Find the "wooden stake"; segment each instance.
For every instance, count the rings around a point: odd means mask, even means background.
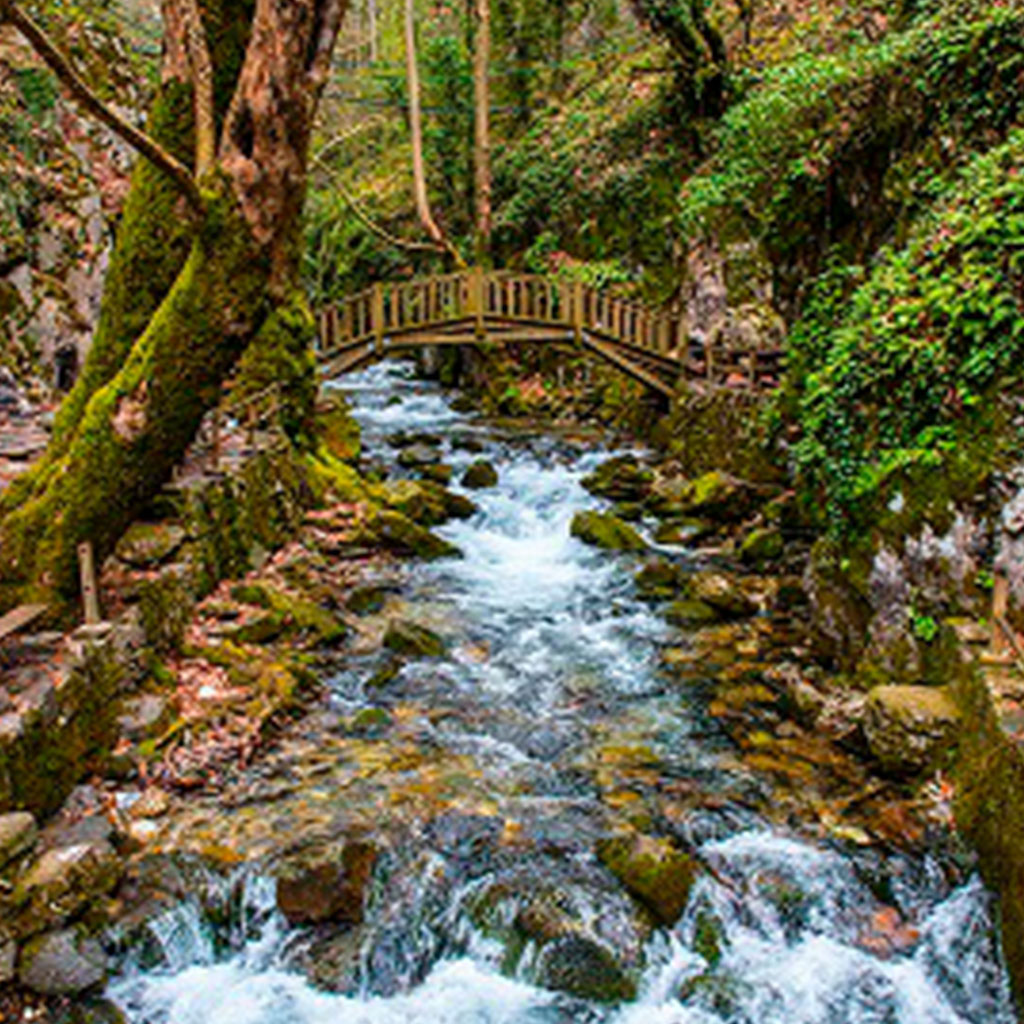
[[[93,547],[91,542],[86,541],[78,545],[78,553],[80,568],[81,589],[84,609],[85,625],[97,625],[101,620],[95,572]]]

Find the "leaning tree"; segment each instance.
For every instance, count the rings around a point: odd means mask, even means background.
[[[168,479],[239,361],[256,353],[309,386],[309,343],[315,326],[297,281],[311,128],[347,0],[163,0],[164,44],[161,82],[143,132],[100,99],[77,72],[70,58],[16,0],[0,0],[0,23],[12,24],[30,43],[76,101],[141,153],[116,239],[96,334],[80,378],[58,412],[51,442],[42,459],[0,498],[0,606],[27,598],[67,598],[76,593],[76,547],[83,540],[91,541],[101,559]]]

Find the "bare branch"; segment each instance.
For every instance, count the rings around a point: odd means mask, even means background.
[[[202,199],[196,182],[188,168],[148,135],[134,126],[106,104],[82,79],[72,65],[69,59],[37,23],[11,0],[0,0],[0,19],[13,24],[82,107],[173,179],[185,196],[193,213],[200,214],[203,208]]]
[[[365,227],[391,245],[409,251],[443,253],[448,251],[444,246],[436,243],[422,243],[403,240],[391,234],[372,219],[359,202],[347,189],[341,181],[338,172],[326,162],[322,155],[313,156],[313,163],[327,173],[331,178],[335,187],[360,221]]]
[[[196,177],[201,180],[213,167],[217,148],[213,69],[204,26],[196,0],[180,0],[184,19],[187,49],[194,95],[195,125],[196,130],[195,171]]]

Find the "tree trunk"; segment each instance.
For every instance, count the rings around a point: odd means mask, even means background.
[[[474,160],[476,205],[476,232],[475,247],[477,264],[483,265],[489,261],[492,227],[492,195],[489,76],[491,51],[491,33],[490,0],[476,0],[477,28],[475,40],[474,65],[475,136]]]
[[[204,212],[185,243],[170,223],[167,208],[142,208],[144,168],[136,172],[133,213],[138,232],[118,236],[119,260],[125,283],[104,294],[112,327],[91,375],[94,390],[83,389],[77,421],[67,413],[44,474],[34,474],[30,489],[19,488],[21,502],[0,521],[0,606],[31,596],[73,598],[77,592],[75,553],[78,542],[92,540],[99,562],[110,552],[123,532],[169,478],[239,358],[253,342],[311,330],[311,320],[296,297],[301,214],[311,126],[346,0],[256,0],[247,41],[234,37],[244,59],[227,69],[218,45],[211,46],[218,110],[225,111],[215,167],[201,182]],[[173,257],[154,247],[154,272],[164,275],[136,302],[124,288],[141,271],[126,258],[132,250],[145,250],[167,231],[177,247]],[[179,87],[174,110],[181,114],[183,96]],[[149,183],[154,195],[163,195],[154,177]],[[245,0],[223,0],[239,9]],[[182,266],[179,251],[187,245],[187,255]]]

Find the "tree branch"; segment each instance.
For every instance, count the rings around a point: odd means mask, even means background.
[[[337,171],[326,162],[321,155],[313,157],[313,163],[329,174],[338,191],[360,221],[365,227],[388,243],[396,247],[410,251],[439,253],[443,254],[449,252],[443,245],[435,243],[421,243],[403,240],[389,233],[386,229],[374,222],[355,197],[344,186]]]
[[[194,113],[196,133],[195,164],[195,175],[200,181],[212,168],[215,162],[217,143],[213,69],[206,34],[196,0],[181,0],[181,7],[184,18],[187,51],[194,94]]]
[[[196,182],[188,168],[148,135],[134,126],[106,104],[86,83],[79,75],[68,58],[37,23],[11,0],[0,0],[0,20],[14,25],[81,106],[156,166],[170,176],[185,196],[193,213],[200,214],[203,208],[203,202]]]

